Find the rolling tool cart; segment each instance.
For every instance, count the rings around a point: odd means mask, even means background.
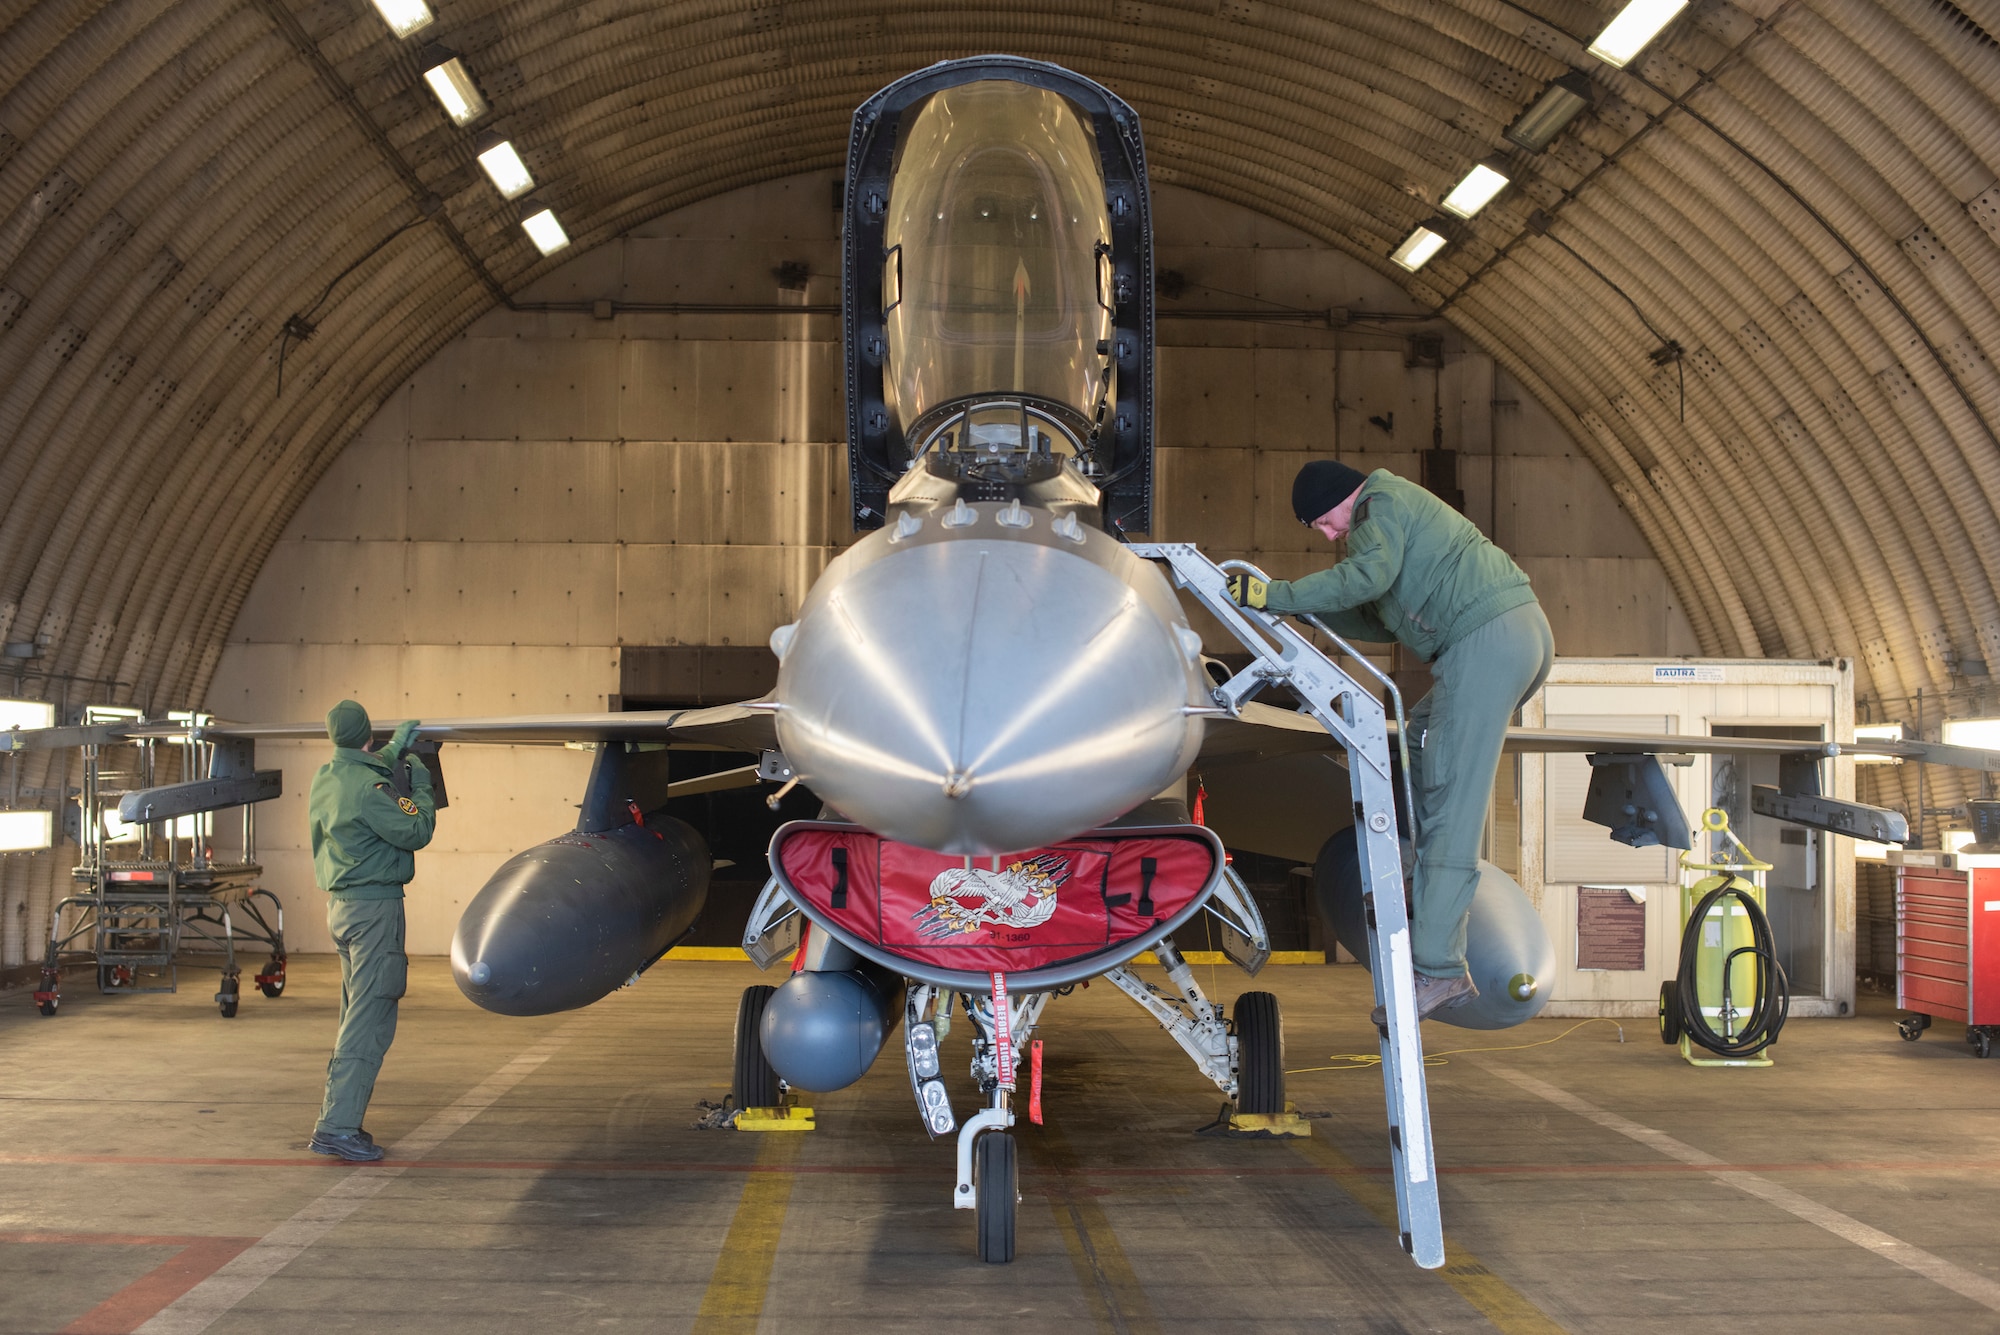
[[[1940,856],[1940,861],[1959,865],[1929,866],[1904,862],[1896,868],[1898,1006],[1912,1013],[1897,1022],[1902,1037],[1913,1042],[1938,1019],[1965,1023],[1967,1040],[1977,1057],[1989,1057],[2000,1029],[2000,856],[1962,853]],[[1989,861],[1997,865],[1963,865]]]

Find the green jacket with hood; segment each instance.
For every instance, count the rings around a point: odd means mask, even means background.
[[[410,743],[416,724],[406,722],[378,753],[362,750],[372,736],[372,726],[364,709],[354,701],[342,701],[328,713],[328,733],[336,748],[333,758],[316,772],[310,788],[308,810],[315,875],[320,888],[336,896],[354,900],[401,898],[414,872],[414,851],[424,848],[433,836],[436,809],[428,771],[420,760],[410,766],[412,792],[407,799],[399,796],[393,782],[396,764]]]
[[[1345,559],[1330,568],[1293,581],[1272,581],[1267,590],[1265,607],[1280,613],[1316,613],[1341,636],[1373,642],[1400,641],[1430,661],[1471,631],[1507,610],[1537,601],[1526,574],[1470,522],[1425,489],[1380,468],[1371,473],[1358,491]]]

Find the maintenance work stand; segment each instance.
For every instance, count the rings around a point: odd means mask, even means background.
[[[91,706],[74,732],[82,756],[81,787],[68,820],[82,855],[72,874],[79,888],[55,907],[35,1001],[44,1017],[59,1013],[61,969],[80,964],[93,966],[100,993],[177,992],[179,957],[184,951],[220,955],[220,983],[214,999],[223,1018],[236,1016],[240,998],[239,944],[268,951],[268,959],[252,981],[270,999],[283,994],[286,972],[282,903],[259,883],[262,871],[256,855],[254,803],[280,795],[281,772],[255,770],[252,741],[203,737],[207,715],[174,713],[157,734],[125,738],[106,735],[113,724],[128,730],[137,711]],[[233,810],[240,812],[240,836],[233,856],[216,857],[217,815]]]
[[[1302,701],[1304,709],[1344,748],[1354,810],[1371,968],[1377,998],[1388,1018],[1380,1033],[1381,1061],[1401,1244],[1421,1268],[1439,1268],[1445,1260],[1421,1039],[1416,1016],[1408,905],[1400,846],[1395,789],[1400,775],[1405,810],[1412,813],[1403,705],[1395,684],[1315,617],[1299,618],[1327,636],[1380,683],[1397,716],[1400,769],[1392,765],[1384,705],[1280,615],[1239,606],[1227,591],[1231,571],[1266,579],[1262,570],[1240,560],[1215,564],[1191,544],[1133,543],[1133,554],[1168,566],[1175,587],[1191,595],[1251,653],[1250,664],[1212,692],[1218,705],[1233,716],[1264,688],[1282,684]]]

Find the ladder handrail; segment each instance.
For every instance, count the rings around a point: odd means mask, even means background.
[[[1413,844],[1418,826],[1418,813],[1414,803],[1408,741],[1408,728],[1402,694],[1392,677],[1384,673],[1315,614],[1299,612],[1298,618],[1327,636],[1348,656],[1384,687],[1393,705],[1397,726],[1397,743],[1404,800],[1404,813],[1409,823]],[[1269,576],[1252,562],[1232,558],[1216,564],[1224,572],[1243,571],[1268,584]]]

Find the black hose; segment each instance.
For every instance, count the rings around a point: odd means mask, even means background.
[[[1695,904],[1684,931],[1674,995],[1680,1012],[1680,1030],[1698,1046],[1721,1057],[1740,1058],[1756,1055],[1776,1041],[1789,1013],[1789,983],[1776,955],[1774,938],[1766,915],[1744,883],[1733,876]],[[1711,1027],[1698,995],[1697,966],[1701,929],[1715,905],[1730,896],[1741,901],[1751,925],[1753,944],[1730,951],[1723,962],[1722,980],[1725,1008],[1733,1001],[1728,992],[1731,971],[1738,955],[1751,954],[1761,962],[1758,989],[1746,1023],[1731,1037]]]

